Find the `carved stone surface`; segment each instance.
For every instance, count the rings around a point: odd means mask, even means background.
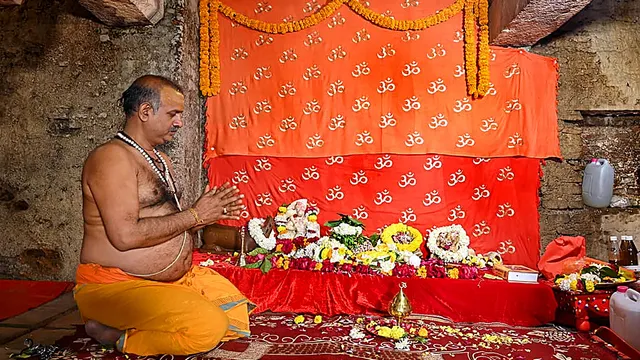
[[[114,26],[149,25],[156,24],[164,15],[164,0],[79,0],[79,3],[88,10],[102,22],[107,25]]]
[[[0,6],[16,5],[20,5],[22,4],[24,0],[0,0]]]
[[[591,2],[591,0],[493,0],[490,9],[490,40],[492,45],[517,47],[533,45],[556,30]]]

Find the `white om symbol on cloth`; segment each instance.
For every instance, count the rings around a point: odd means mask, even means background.
[[[297,188],[293,179],[291,178],[287,178],[289,179],[281,180],[281,184],[279,188],[279,191],[283,193],[290,192],[295,192]]]
[[[402,175],[400,180],[398,182],[399,187],[404,188],[408,186],[416,186],[417,182],[417,181],[413,172],[409,172],[406,174]]]
[[[435,168],[438,169],[442,167],[442,162],[439,155],[435,155],[435,156],[427,158],[423,167],[426,171],[429,171]]]
[[[483,198],[487,198],[490,196],[490,192],[487,188],[486,190],[486,185],[481,185],[478,187],[474,188],[474,193],[471,198],[475,201],[477,201]]]
[[[266,193],[258,194],[255,199],[254,202],[256,206],[257,207],[268,206],[272,205],[272,198],[270,193],[268,192],[264,192]]]
[[[247,175],[247,171],[244,169],[234,172],[234,175],[232,179],[232,183],[236,185],[240,183],[245,183],[245,184],[249,182],[249,176]]]
[[[263,112],[267,113],[271,112],[272,108],[270,102],[266,99],[257,102],[253,109],[253,111],[256,115],[261,113]]]
[[[465,72],[465,70],[463,66],[461,65],[456,65],[456,68],[454,72],[454,77],[458,78],[464,76]]]
[[[330,189],[328,189],[328,193],[325,197],[328,201],[341,200],[344,198],[344,194],[340,186],[336,185],[336,186]]]
[[[256,159],[256,165],[254,165],[254,170],[257,172],[263,171],[267,171],[271,170],[272,166],[270,163],[268,158],[265,158],[261,159]]]
[[[238,60],[242,60],[246,59],[249,55],[245,48],[242,47],[234,49],[231,58],[232,61]]]
[[[507,147],[511,149],[516,148],[514,147],[522,146],[524,141],[523,140],[520,136],[519,133],[515,133],[514,135],[509,137],[508,143]]]
[[[321,177],[316,166],[312,166],[308,168],[304,168],[304,172],[301,176],[303,180],[307,181],[312,180],[317,180]]]
[[[436,129],[439,127],[445,127],[448,125],[448,121],[442,113],[440,113],[435,116],[431,118],[433,120],[429,123],[429,127],[432,129]]]
[[[455,173],[450,174],[450,178],[447,184],[452,187],[459,183],[462,183],[466,181],[466,177],[464,174],[462,169],[458,169]]]
[[[266,147],[272,147],[276,144],[274,138],[273,140],[270,134],[266,134],[263,136],[259,137],[259,139],[256,145],[260,149],[262,149]]]
[[[305,46],[310,47],[310,46],[322,43],[323,39],[322,38],[317,31],[313,31],[313,32],[307,35],[307,39],[303,42]]]
[[[242,94],[246,93],[248,91],[248,87],[244,84],[244,81],[240,81],[232,83],[231,87],[229,90],[230,95],[234,96],[239,93]]]
[[[479,223],[474,225],[474,229],[473,234],[474,237],[479,237],[483,235],[488,235],[490,232],[491,228],[487,225],[486,221],[482,221]]]
[[[501,168],[497,178],[498,181],[506,181],[504,180],[510,181],[514,179],[515,175],[509,166],[504,167],[506,168]]]
[[[298,125],[298,123],[296,122],[294,117],[290,116],[280,121],[282,122],[281,123],[279,127],[279,130],[283,132],[287,132],[289,130],[293,130],[297,129]]]
[[[352,109],[354,112],[358,112],[362,110],[367,110],[370,108],[371,104],[369,100],[368,96],[361,96],[360,98],[356,99],[353,106],[352,105]]]
[[[238,129],[239,128],[246,128],[248,124],[247,123],[246,118],[244,114],[240,114],[237,116],[232,118],[232,120],[229,124],[229,127],[234,130]]]
[[[461,147],[470,146],[474,146],[475,144],[475,142],[468,133],[465,134],[461,136],[458,136],[458,141],[456,145],[456,147],[463,148]]]
[[[515,246],[513,245],[511,240],[505,240],[507,241],[500,242],[500,246],[497,251],[500,255],[503,255],[508,253],[510,254],[514,254],[516,250]]]
[[[412,110],[418,110],[422,107],[417,96],[412,96],[411,98],[407,99],[405,99],[403,107],[402,106],[403,111],[408,112]]]
[[[519,75],[520,73],[520,69],[518,64],[516,63],[513,64],[504,70],[504,77],[506,78],[510,78],[516,75]]]
[[[422,204],[427,207],[432,205],[435,204],[440,204],[441,202],[441,196],[440,198],[439,193],[437,190],[433,190],[429,193],[425,194]]]
[[[292,62],[296,61],[298,57],[295,51],[295,49],[291,48],[284,51],[283,52],[279,59],[280,64],[284,64],[288,61]]]
[[[427,53],[426,57],[431,60],[436,58],[437,57],[441,57],[446,56],[446,51],[443,46],[442,44],[438,44],[433,48],[431,48],[429,53]]]
[[[306,68],[305,73],[303,74],[303,78],[306,82],[312,79],[317,79],[321,76],[321,72],[317,65],[316,66],[315,64],[311,67]]]
[[[396,86],[391,78],[387,78],[386,80],[381,81],[379,87],[378,85],[377,92],[381,94],[382,94],[388,91],[391,92],[395,90]]]
[[[350,180],[351,185],[365,184],[369,181],[364,170],[359,170],[358,172],[354,172],[352,177]]]
[[[442,93],[446,92],[447,88],[445,84],[444,85],[444,80],[440,78],[439,78],[435,81],[430,82],[430,86],[427,90],[428,93],[433,95],[434,94],[438,92],[442,92]]]
[[[420,133],[416,131],[412,132],[414,133],[409,133],[407,136],[407,140],[405,140],[405,145],[408,147],[412,147],[415,145],[420,145],[424,144],[424,140]]]
[[[357,44],[357,43],[361,43],[359,42],[370,40],[371,38],[370,34],[365,30],[367,29],[360,29],[362,30],[356,32],[356,33],[353,38],[352,36],[352,41]]]
[[[491,162],[489,161],[492,159],[486,158],[474,158],[472,161],[474,165],[478,165],[484,162],[485,163]]]
[[[464,98],[460,100],[456,100],[456,103],[453,109],[454,113],[459,113],[463,111],[471,111],[472,109],[472,104],[471,104],[469,99],[465,97]]]
[[[506,216],[508,217],[512,217],[516,214],[515,213],[514,209],[512,209],[510,204],[508,203],[504,203],[506,204],[499,205],[498,211],[496,215],[498,217],[502,218]]]
[[[397,122],[392,113],[387,113],[386,115],[382,115],[379,124],[378,124],[380,128],[392,127],[396,126]]]
[[[393,166],[393,162],[391,159],[390,155],[386,154],[381,157],[377,158],[376,164],[374,164],[374,168],[378,170],[380,170],[384,168],[390,168]]]
[[[337,81],[331,84],[327,93],[329,96],[333,96],[339,93],[344,93],[345,89],[345,87],[342,81],[341,80],[337,80]]]
[[[303,108],[303,112],[305,115],[309,115],[313,113],[318,113],[321,111],[321,107],[318,101],[319,100],[314,99],[311,101],[306,103],[305,108]]]
[[[282,98],[286,97],[287,96],[293,96],[295,95],[297,91],[293,83],[289,82],[284,85],[281,86],[279,91],[278,92],[278,96]]]
[[[353,215],[356,219],[363,220],[368,218],[369,216],[364,205],[360,205],[358,208],[354,209],[353,210]]]
[[[332,118],[330,123],[328,127],[331,131],[335,131],[339,128],[344,128],[346,124],[346,122],[341,114],[338,114],[336,117]]]
[[[357,78],[364,75],[365,76],[369,74],[370,74],[371,70],[367,62],[363,62],[361,63],[356,65],[355,69],[352,72],[352,76]]]
[[[452,222],[458,219],[462,219],[466,217],[466,212],[462,209],[461,205],[457,205],[455,208],[450,210],[449,215],[447,219],[448,221]]]
[[[270,65],[265,67],[258,67],[255,72],[253,76],[254,79],[259,81],[260,80],[264,78],[265,79],[270,79],[273,75],[270,69]]]
[[[417,221],[417,217],[414,212],[413,208],[409,208],[402,212],[400,219],[399,217],[399,221],[405,224],[410,222],[414,222]]]
[[[393,199],[390,193],[386,188],[382,192],[378,192],[374,201],[375,204],[379,206],[383,204],[384,203],[391,203]]]
[[[413,62],[404,65],[404,69],[402,71],[402,75],[406,77],[413,75],[418,75],[421,71],[417,61],[411,61]]]
[[[394,56],[396,53],[396,51],[390,43],[388,45],[382,46],[380,51],[377,55],[378,58],[382,59],[387,57]]]
[[[319,148],[323,146],[325,142],[317,132],[316,134],[308,138],[308,140],[306,144],[307,149]]]
[[[363,132],[356,135],[356,139],[355,144],[357,146],[362,146],[366,144],[371,144],[375,141],[371,135],[368,131],[363,131]]]
[[[343,59],[347,56],[347,52],[341,47],[343,46],[339,46],[334,49],[331,52],[327,58],[330,62],[331,62],[335,61],[339,59]]]
[[[345,159],[341,156],[331,156],[325,160],[325,163],[330,166],[336,164],[342,164],[344,160]]]
[[[507,101],[506,104],[506,108],[504,109],[505,113],[510,113],[514,111],[518,111],[522,109],[522,105],[519,101],[519,99],[512,99],[514,100]]]
[[[498,125],[493,118],[482,119],[482,125],[480,129],[483,132],[487,132],[492,130],[494,131],[498,129]]]

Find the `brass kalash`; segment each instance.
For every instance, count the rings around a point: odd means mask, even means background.
[[[404,318],[412,313],[412,308],[409,300],[404,293],[403,289],[407,287],[406,283],[402,282],[399,286],[400,290],[394,297],[390,303],[388,310],[389,314],[397,319],[397,326],[401,326],[402,320]]]

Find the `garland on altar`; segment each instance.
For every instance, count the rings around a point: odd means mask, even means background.
[[[464,34],[465,64],[468,95],[475,97],[483,97],[489,89],[489,59],[488,0],[457,0],[451,5],[429,16],[414,20],[396,20],[388,16],[372,11],[357,0],[331,0],[316,12],[300,20],[277,23],[270,23],[248,17],[235,11],[234,9],[218,0],[200,0],[200,88],[204,96],[211,96],[220,94],[220,70],[218,13],[222,14],[231,20],[248,28],[266,33],[283,34],[300,31],[316,25],[335,13],[344,4],[365,19],[378,26],[391,30],[401,31],[416,30],[423,30],[446,21],[464,10]],[[476,35],[476,25],[479,31]]]

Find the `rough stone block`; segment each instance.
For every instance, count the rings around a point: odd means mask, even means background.
[[[151,25],[156,24],[164,15],[164,0],[79,0],[79,3],[88,10],[102,22],[107,25],[114,26]]]
[[[23,0],[0,0],[0,6],[18,5],[21,5],[23,2]]]
[[[560,131],[560,141],[561,153],[564,159],[579,159],[583,158],[584,154],[584,147],[581,136],[582,132],[579,126],[566,124]]]

